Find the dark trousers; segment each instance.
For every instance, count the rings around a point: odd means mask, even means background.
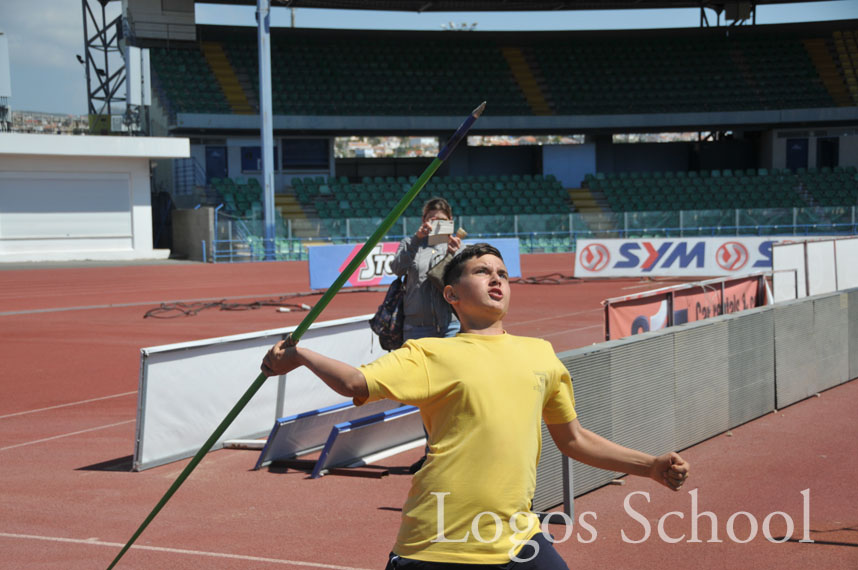
[[[540,532],[530,539],[538,545],[538,553],[534,557],[534,546],[526,543],[517,554],[517,558],[528,561],[526,562],[518,562],[512,561],[500,564],[468,564],[429,562],[403,558],[391,553],[385,570],[568,570],[568,567],[554,548],[552,543]]]

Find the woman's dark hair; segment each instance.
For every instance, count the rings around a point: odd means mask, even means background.
[[[428,212],[436,210],[442,211],[452,220],[452,209],[449,203],[444,198],[434,197],[425,202],[422,211],[422,216],[424,219]]]
[[[443,282],[445,286],[455,284],[460,278],[464,269],[464,265],[469,259],[481,257],[485,255],[493,255],[503,260],[502,256],[499,250],[487,243],[478,243],[467,246],[452,259],[445,268],[443,276]]]

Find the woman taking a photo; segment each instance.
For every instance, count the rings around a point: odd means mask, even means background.
[[[391,265],[392,271],[399,276],[406,275],[404,303],[404,340],[417,339],[427,337],[453,337],[459,330],[459,322],[449,305],[443,298],[440,292],[428,278],[428,272],[449,253],[455,255],[461,246],[461,239],[452,234],[446,242],[431,246],[428,242],[428,236],[432,230],[432,222],[439,220],[452,220],[452,210],[450,204],[442,198],[429,199],[423,206],[422,224],[415,234],[404,238],[400,244]]]

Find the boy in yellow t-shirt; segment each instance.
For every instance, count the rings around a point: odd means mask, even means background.
[[[443,296],[458,314],[462,331],[455,337],[417,339],[359,369],[282,340],[270,349],[261,366],[266,375],[281,375],[302,365],[308,367],[336,392],[353,398],[357,405],[383,398],[418,406],[427,431],[429,451],[424,467],[415,475],[403,512],[401,527],[388,564],[390,570],[413,568],[447,570],[475,565],[488,569],[494,567],[551,570],[568,568],[540,530],[537,516],[530,511],[541,444],[541,418],[546,424],[556,445],[566,455],[593,466],[651,478],[677,491],[688,477],[689,466],[676,452],[656,457],[617,445],[581,427],[576,415],[570,376],[547,341],[507,334],[502,323],[511,303],[508,275],[500,253],[489,244],[475,244],[464,249],[445,268]]]

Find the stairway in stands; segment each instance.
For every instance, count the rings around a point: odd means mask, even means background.
[[[837,64],[829,48],[829,42],[821,37],[803,40],[806,49],[812,60],[823,83],[837,106],[849,106],[853,104],[852,100]]]
[[[847,89],[854,105],[858,105],[858,31],[852,30],[834,32],[834,48],[840,63]]]
[[[568,192],[570,200],[574,206],[575,211],[582,213],[596,213],[609,212],[610,210],[600,192],[599,195],[587,188],[570,188]]]
[[[214,42],[202,42],[201,47],[205,57],[223,91],[226,98],[234,114],[253,114],[254,111],[242,86],[220,43]]]
[[[617,230],[616,217],[609,206],[602,192],[597,190],[592,190],[588,188],[573,188],[568,190],[569,196],[576,212],[587,215],[587,224],[590,230],[598,232],[597,236],[601,238],[618,237],[620,235],[613,233]]]
[[[287,219],[291,221],[291,229],[292,237],[297,238],[306,238],[318,236],[319,228],[318,214],[312,207],[302,208],[293,189],[286,192],[275,194],[275,209],[279,211],[283,219]]]
[[[535,115],[552,115],[554,114],[541,88],[538,80],[534,72],[521,49],[517,47],[503,47],[502,52],[510,67],[518,85]]]
[[[275,208],[279,210],[283,218],[306,218],[306,215],[294,193],[276,194],[275,197]]]

